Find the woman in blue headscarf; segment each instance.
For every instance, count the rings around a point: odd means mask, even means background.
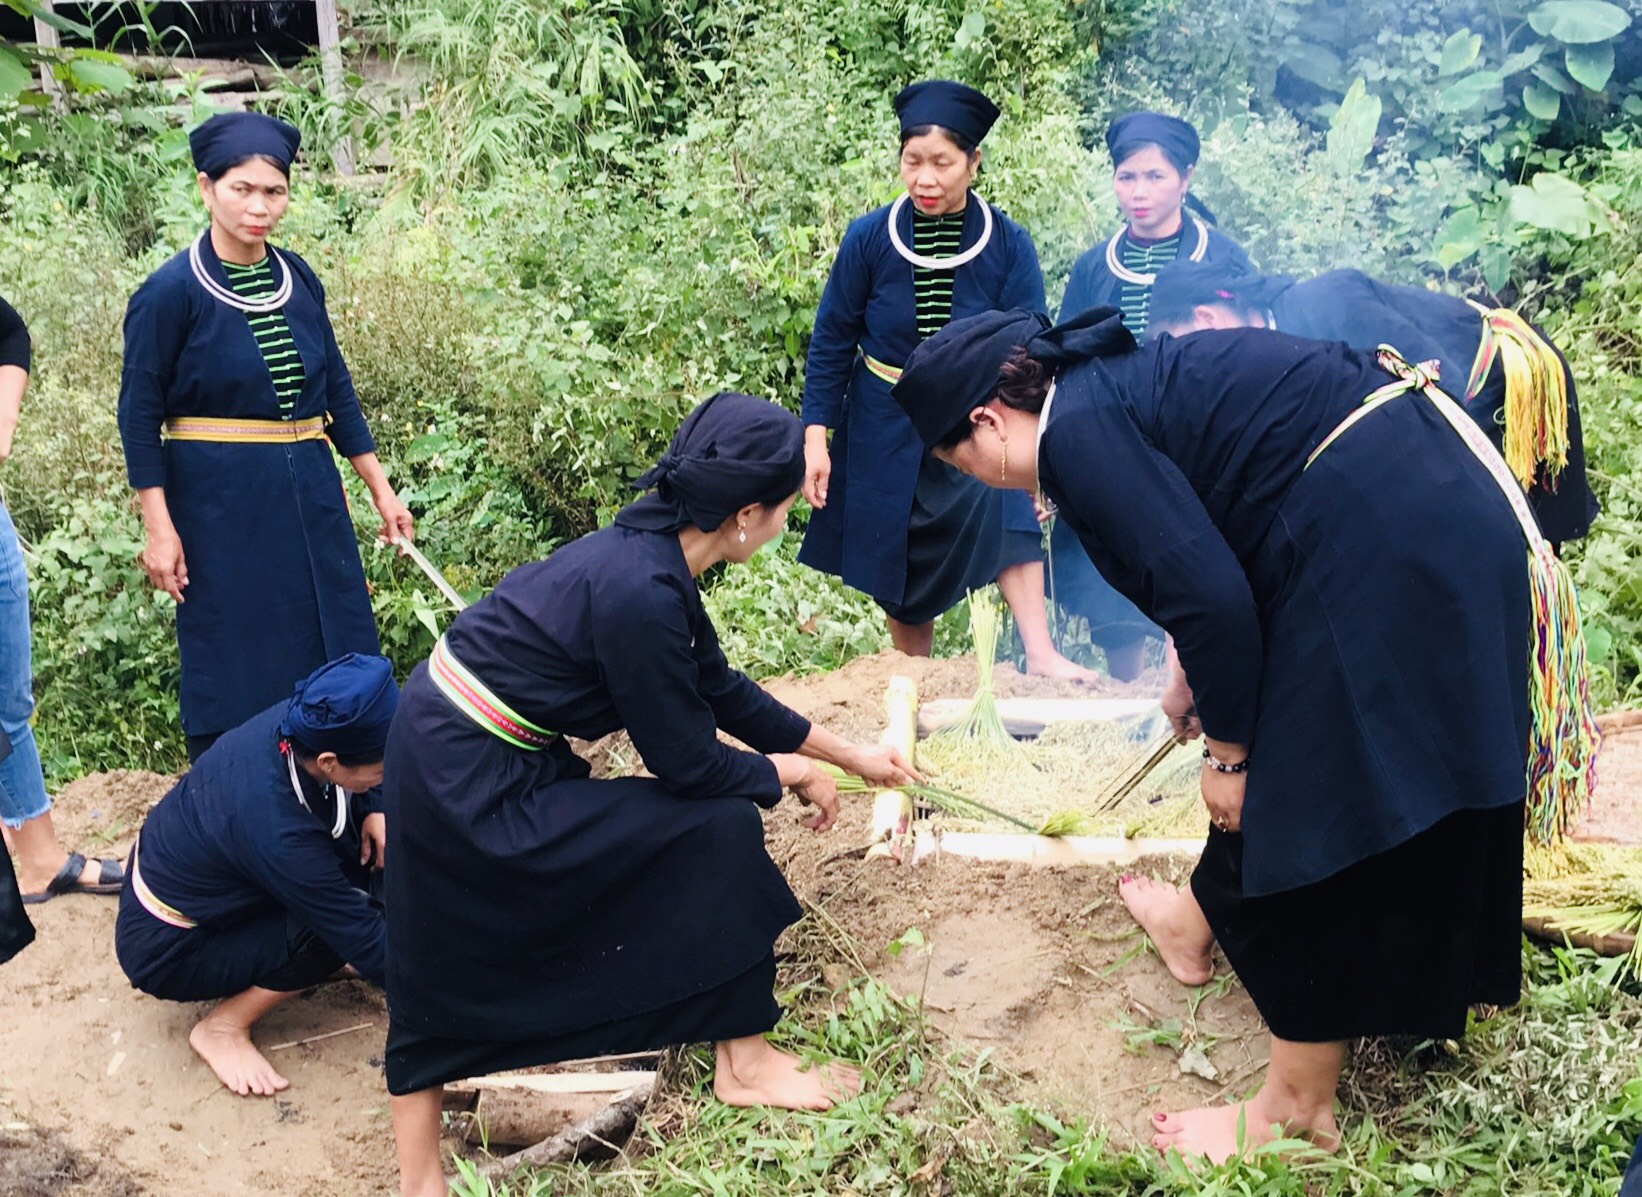
[[[849,224],[820,301],[808,353],[802,415],[806,428],[805,497],[813,510],[798,560],[870,595],[886,613],[894,647],[913,656],[931,654],[934,620],[971,590],[997,580],[1020,633],[1029,673],[1079,678],[1090,674],[1058,653],[1050,636],[1044,598],[1041,534],[1031,503],[1023,496],[997,494],[961,476],[922,450],[908,421],[888,394],[912,348],[953,319],[997,309],[1046,310],[1041,270],[1030,235],[971,190],[981,159],[980,144],[1000,113],[982,93],[953,81],[933,80],[907,86],[894,100],[901,137],[900,168],[907,194]]]
[[[760,808],[774,807],[787,789],[818,809],[808,826],[824,831],[836,817],[837,786],[814,761],[826,761],[883,786],[905,782],[911,771],[893,749],[849,744],[783,706],[726,663],[695,579],[719,563],[742,563],[781,531],[804,474],[803,435],[798,418],[765,400],[724,392],[701,403],[680,427],[663,459],[637,483],[654,492],[622,509],[613,524],[509,573],[490,595],[460,614],[409,680],[390,737],[384,787],[390,812],[386,884],[389,944],[387,1073],[405,1197],[445,1194],[439,1154],[440,1087],[458,1078],[576,1058],[710,1040],[718,1044],[714,1094],[730,1104],[822,1109],[856,1091],[856,1073],[839,1065],[805,1070],[762,1038],[776,1020],[773,942],[801,911],[764,847]],[[597,781],[565,737],[594,740],[624,728],[651,776]],[[752,748],[747,752],[722,742],[720,730]]]
[[[1211,212],[1189,189],[1201,148],[1198,133],[1188,121],[1167,114],[1139,110],[1112,121],[1104,138],[1113,164],[1113,191],[1125,223],[1105,242],[1084,253],[1073,266],[1059,311],[1062,321],[1094,306],[1120,308],[1125,326],[1137,339],[1146,335],[1152,287],[1161,268],[1177,260],[1227,262],[1245,271],[1253,270],[1243,249],[1215,227]],[[1161,638],[1164,633],[1096,572],[1071,531],[1059,522],[1051,531],[1054,596],[1058,605],[1088,621],[1090,639],[1104,649],[1112,676],[1127,680],[1140,674],[1147,637]]]
[[[289,172],[300,142],[299,130],[272,117],[244,112],[215,115],[192,132],[190,142],[210,225],[189,248],[162,265],[133,293],[125,319],[125,356],[118,412],[129,482],[138,494],[148,539],[142,561],[152,584],[174,598],[181,669],[181,722],[194,760],[221,734],[276,701],[319,665],[350,652],[375,653],[379,646],[353,525],[330,448],[346,456],[371,493],[385,539],[413,536],[413,521],[384,475],[328,317],[323,288],[306,262],[267,243],[289,204]]]

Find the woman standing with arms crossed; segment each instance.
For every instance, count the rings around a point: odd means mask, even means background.
[[[413,520],[385,478],[326,311],[323,288],[306,262],[267,243],[289,204],[289,173],[301,139],[295,127],[258,113],[213,116],[189,136],[200,194],[210,216],[210,227],[145,281],[128,304],[119,418],[129,481],[138,494],[148,537],[142,563],[152,583],[175,598],[181,670],[181,719],[193,760],[219,736],[288,695],[295,683],[326,662],[350,653],[377,654],[378,642],[354,531],[330,446],[347,458],[371,492],[384,539],[412,536]]]
[[[952,320],[992,309],[1046,309],[1040,265],[1030,235],[971,191],[981,160],[980,144],[1000,113],[987,96],[956,82],[933,80],[910,85],[894,99],[901,130],[900,168],[907,195],[850,223],[820,302],[806,364],[804,496],[814,509],[798,559],[870,595],[886,611],[894,647],[913,656],[931,654],[934,620],[970,591],[996,579],[1020,631],[1029,673],[1080,678],[1090,674],[1054,649],[1044,604],[1041,531],[1025,496],[1000,496],[960,475],[925,452],[889,392],[912,348]]]
[[[1247,272],[1252,269],[1242,248],[1215,228],[1212,214],[1189,190],[1200,151],[1200,137],[1190,122],[1162,113],[1143,111],[1120,116],[1109,125],[1105,139],[1113,164],[1113,193],[1125,223],[1107,241],[1089,250],[1074,264],[1059,313],[1063,321],[1097,305],[1120,308],[1125,326],[1138,339],[1146,336],[1152,288],[1159,270],[1175,260],[1225,262]],[[1054,598],[1065,609],[1088,620],[1091,640],[1104,649],[1112,676],[1130,681],[1142,671],[1146,637],[1161,637],[1163,632],[1099,575],[1064,522],[1051,528]]]

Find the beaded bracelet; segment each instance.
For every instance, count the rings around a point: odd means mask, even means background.
[[[1226,774],[1241,774],[1248,772],[1250,757],[1236,763],[1229,763],[1221,761],[1213,756],[1208,747],[1205,746],[1202,753],[1202,758],[1206,766],[1218,772]]]

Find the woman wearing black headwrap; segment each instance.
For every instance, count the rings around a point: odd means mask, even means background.
[[[1337,1138],[1332,1101],[1347,1039],[1378,1034],[1460,1038],[1470,1003],[1510,1004],[1518,996],[1530,610],[1524,524],[1485,456],[1493,451],[1465,418],[1416,393],[1369,356],[1344,346],[1253,330],[1216,331],[1136,347],[1115,310],[1102,309],[1045,332],[1041,316],[1001,313],[953,325],[914,354],[896,391],[927,445],[960,468],[996,486],[1043,490],[1104,575],[1174,638],[1206,740],[1201,788],[1214,825],[1188,891],[1126,879],[1119,889],[1177,978],[1200,984],[1212,975],[1206,945],[1216,937],[1273,1033],[1267,1083],[1247,1105],[1156,1115],[1156,1145],[1224,1160],[1238,1147],[1271,1140],[1274,1126],[1332,1148]],[[1381,387],[1401,396],[1363,407]]]
[[[1042,275],[1030,235],[971,190],[981,159],[980,144],[1000,113],[982,93],[953,81],[929,80],[906,87],[894,99],[901,132],[900,168],[907,194],[849,224],[823,292],[808,352],[802,414],[806,429],[805,496],[813,510],[798,560],[870,595],[885,610],[895,648],[913,655],[930,655],[934,620],[971,590],[997,580],[1021,634],[1028,672],[1085,679],[1089,673],[1059,654],[1050,635],[1044,598],[1041,532],[1030,504],[1021,496],[1001,496],[975,485],[926,453],[888,392],[910,351],[949,320],[1000,308],[1045,309]]]
[[[352,652],[375,654],[379,647],[353,526],[330,448],[345,456],[369,489],[386,538],[412,536],[414,522],[385,478],[327,314],[323,286],[300,256],[267,244],[289,203],[289,174],[301,137],[293,126],[260,113],[214,115],[189,136],[210,228],[151,275],[131,297],[125,320],[125,354],[118,413],[129,482],[138,494],[148,539],[142,561],[152,584],[175,598],[181,673],[180,716],[193,760],[221,734],[287,696],[296,682],[324,663]]]
[[[760,807],[773,807],[787,788],[819,809],[808,825],[823,831],[836,816],[836,786],[812,757],[885,785],[907,779],[907,766],[893,750],[849,744],[784,707],[726,664],[694,579],[716,563],[742,563],[781,530],[804,473],[799,419],[769,401],[722,393],[701,404],[678,430],[665,457],[637,485],[654,491],[621,511],[613,524],[511,572],[490,595],[460,615],[408,681],[389,741],[386,789],[390,810],[387,886],[390,1022],[387,1067],[405,1195],[443,1194],[438,1154],[439,1086],[458,1078],[553,1061],[706,1040],[718,1043],[715,1094],[731,1104],[823,1109],[856,1086],[850,1069],[804,1071],[761,1037],[776,1022],[772,944],[800,910],[764,847]],[[625,728],[651,777],[596,781],[564,737],[596,739]],[[718,740],[721,729],[755,750],[741,751]]]
[[[1551,342],[1509,309],[1491,309],[1445,292],[1386,283],[1346,268],[1297,282],[1292,277],[1250,275],[1225,262],[1176,262],[1160,271],[1154,289],[1150,335],[1180,335],[1212,328],[1265,327],[1313,339],[1341,341],[1367,351],[1391,343],[1410,361],[1438,361],[1442,387],[1458,400],[1513,464],[1547,539],[1555,544],[1584,537],[1600,508],[1588,485],[1576,388],[1566,360]],[[1507,369],[1512,354],[1531,368]]]
[[[1115,119],[1107,129],[1106,144],[1113,163],[1113,190],[1125,223],[1110,239],[1083,254],[1072,268],[1059,313],[1063,321],[1089,308],[1111,306],[1122,310],[1124,324],[1138,338],[1145,334],[1151,290],[1158,270],[1176,260],[1227,262],[1244,271],[1253,270],[1243,249],[1215,228],[1212,214],[1189,190],[1200,150],[1199,134],[1189,122],[1163,113],[1140,111]],[[1051,531],[1055,599],[1060,606],[1088,621],[1090,638],[1105,650],[1112,675],[1126,679],[1136,677],[1142,668],[1146,637],[1161,637],[1161,631],[1093,569],[1071,531],[1058,523]]]

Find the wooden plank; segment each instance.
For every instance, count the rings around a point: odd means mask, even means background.
[[[58,30],[37,15],[33,19],[33,23],[36,43],[43,49],[58,50],[61,44]],[[60,102],[62,97],[62,87],[52,72],[50,64],[42,62],[39,67],[42,89],[56,103]],[[44,12],[53,12],[53,0],[41,0],[40,7]]]
[[[1050,837],[1020,834],[919,831],[915,834],[911,863],[915,865],[930,862],[945,856],[993,862],[1015,862],[1033,867],[1129,864],[1150,856],[1177,856],[1195,858],[1202,853],[1205,840],[1084,836]]]
[[[452,1083],[448,1088],[458,1092],[469,1090],[507,1090],[560,1095],[610,1093],[619,1093],[654,1084],[655,1071],[629,1071],[576,1073],[506,1074],[488,1075]]]
[[[1035,738],[1053,723],[1073,721],[1117,721],[1142,718],[1159,709],[1157,698],[1091,698],[1004,698],[996,700],[997,710],[1006,728],[1013,736]],[[926,702],[918,711],[918,734],[927,736],[960,722],[968,710],[970,699],[944,699]]]
[[[329,99],[340,107],[345,101],[345,86],[340,44],[340,25],[336,0],[315,0],[324,89]],[[337,144],[333,152],[333,159],[337,172],[344,177],[351,177],[356,169],[351,137],[345,136]]]

